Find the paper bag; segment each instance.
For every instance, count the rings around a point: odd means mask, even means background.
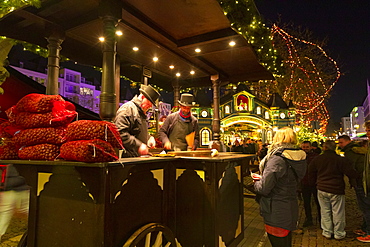
[[[187,145],[191,147],[192,148],[194,143],[195,133],[196,132],[191,132],[190,134],[186,135],[185,140],[186,138]]]

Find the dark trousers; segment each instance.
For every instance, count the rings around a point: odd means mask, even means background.
[[[363,219],[362,230],[366,232],[368,236],[370,233],[370,197],[366,197],[364,192],[364,188],[361,186],[356,188],[355,189],[358,205],[363,214]]]
[[[289,234],[285,237],[277,237],[268,233],[268,237],[272,246],[273,247],[291,247],[292,245],[292,235],[290,231]]]
[[[311,197],[313,197],[317,208],[317,216],[320,224],[321,215],[320,211],[320,207],[317,195],[317,190],[315,186],[306,186],[302,185],[302,196],[304,204],[304,208],[306,217],[306,220],[311,220],[312,222],[312,212],[311,201]]]

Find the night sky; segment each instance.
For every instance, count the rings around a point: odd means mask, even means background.
[[[260,13],[265,20],[265,23],[276,23],[279,19],[281,23],[292,23],[296,26],[300,26],[311,31],[317,40],[322,40],[326,39],[327,43],[324,49],[339,65],[342,75],[338,82],[333,89],[327,105],[331,119],[329,123],[329,128],[337,127],[341,117],[348,116],[353,107],[357,106],[362,104],[366,96],[366,83],[368,78],[370,81],[370,0],[261,0],[255,0],[256,5]]]

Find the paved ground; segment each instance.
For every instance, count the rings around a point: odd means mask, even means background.
[[[303,247],[326,246],[324,247],[341,246],[345,247],[352,246],[370,246],[370,243],[363,243],[356,240],[357,235],[353,234],[353,230],[358,229],[362,221],[362,217],[357,205],[354,190],[347,187],[346,192],[346,229],[347,235],[345,239],[339,241],[334,239],[328,240],[322,236],[322,231],[318,223],[314,226],[303,228],[302,225],[305,218],[302,201],[300,201],[299,229],[298,233],[293,233],[293,247]],[[248,196],[244,198],[245,228],[245,240],[237,247],[271,247],[264,230],[264,226],[262,218],[259,214],[258,204],[250,197]],[[313,210],[312,210],[314,219],[316,219],[316,208],[313,202],[312,203]],[[251,184],[247,177],[245,180],[245,184]],[[248,193],[248,189],[244,191]]]
[[[307,228],[301,228],[304,220],[303,203],[300,202],[300,222],[301,232],[293,234],[293,246],[296,247],[300,246],[305,247],[323,246],[327,247],[350,246],[370,246],[370,243],[362,243],[356,240],[352,230],[358,229],[362,219],[361,215],[357,207],[354,191],[351,189],[347,188],[346,193],[346,212],[347,228],[346,226],[347,236],[345,239],[340,241],[336,240],[328,240],[322,237],[320,228],[318,224]],[[271,247],[266,234],[265,233],[262,218],[259,214],[258,204],[249,196],[245,196],[244,200],[245,224],[245,239],[240,243],[238,247]],[[7,232],[3,237],[0,247],[11,247],[16,246],[26,228],[27,218],[21,215],[15,215],[12,220]],[[247,177],[245,180],[245,184],[251,184]],[[312,212],[316,212],[315,207]],[[315,214],[313,218],[317,218]]]
[[[19,214],[15,214],[8,228],[6,233],[4,235],[1,240],[0,247],[12,247],[17,246],[24,232],[26,231],[27,227],[27,218],[25,215]]]

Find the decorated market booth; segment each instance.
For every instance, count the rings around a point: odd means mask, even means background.
[[[271,143],[273,136],[275,130],[285,126],[295,126],[296,118],[295,108],[291,105],[288,106],[283,100],[279,94],[274,94],[268,102],[264,102],[255,97],[250,91],[243,91],[225,94],[221,97],[219,110],[220,114],[221,139],[225,144],[234,142],[237,134],[241,141],[245,138],[250,138],[256,140],[260,140],[264,143]],[[200,145],[207,148],[212,139],[212,123],[214,115],[213,109],[209,107],[194,107],[192,110],[194,115],[198,116],[201,141]]]
[[[242,182],[242,173],[252,156],[221,153],[217,156],[191,157],[179,155],[164,157],[118,159],[106,135],[98,131],[95,139],[71,140],[61,143],[45,145],[35,150],[34,143],[15,153],[24,160],[9,159],[1,160],[2,164],[14,164],[31,186],[29,228],[27,236],[20,241],[20,246],[36,247],[63,246],[136,246],[136,241],[143,241],[150,246],[157,239],[167,246],[236,246],[244,237]],[[58,1],[41,1],[41,8],[27,7],[16,10],[0,19],[0,35],[48,48],[48,72],[46,95],[57,96],[60,55],[80,63],[92,65],[102,68],[102,91],[100,97],[100,117],[105,123],[104,131],[108,130],[108,124],[115,116],[118,105],[118,82],[121,75],[142,83],[154,85],[169,91],[173,90],[175,106],[180,96],[180,88],[207,86],[213,89],[212,141],[220,142],[220,86],[227,83],[264,79],[269,80],[274,78],[259,62],[254,49],[247,38],[248,30],[241,31],[236,29],[242,23],[227,12],[255,9],[253,2],[247,1],[236,4],[213,0],[184,1],[178,0],[168,3],[145,0],[93,0],[71,1],[63,0]],[[62,115],[51,111],[42,112],[8,111],[22,115],[47,114],[53,118],[60,116],[66,122],[48,119],[43,115],[39,117],[46,123],[64,122],[59,127],[68,127],[76,112],[70,104],[63,103]],[[75,141],[83,143],[85,155],[72,145]],[[28,117],[24,124],[37,123],[42,121],[28,121],[34,118]],[[51,132],[56,126],[41,126]],[[25,117],[15,117],[15,121],[21,121]]]

